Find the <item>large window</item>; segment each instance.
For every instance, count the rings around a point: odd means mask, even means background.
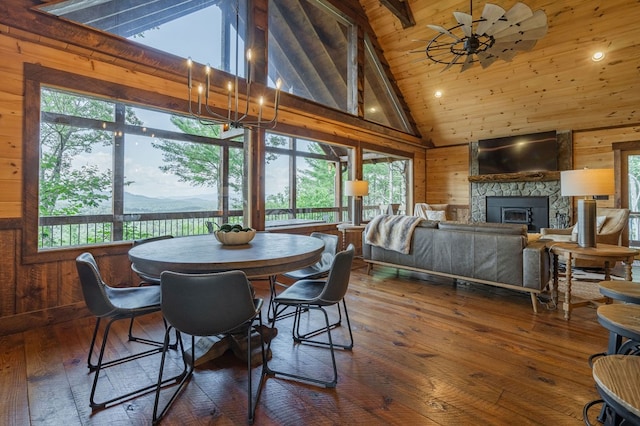
[[[219,140],[220,127],[201,124],[196,120],[123,103],[43,86],[40,93],[41,105],[39,178],[38,247],[42,249],[84,245],[142,238],[166,234],[189,235],[207,232],[206,222],[243,221],[243,207],[245,198],[243,141]]]
[[[348,149],[324,143],[298,138],[269,133],[266,140],[267,160],[265,183],[266,205],[266,227],[285,225],[341,221],[344,212],[336,188],[340,188],[341,170],[346,169],[346,165]]]
[[[40,9],[68,20],[73,21],[132,40],[138,43],[185,58],[190,57],[196,62],[203,64],[209,64],[214,68],[235,74],[236,27],[240,27],[237,36],[239,52],[245,51],[246,18],[247,14],[246,0],[202,1],[181,1],[174,4],[164,1],[146,1],[126,2],[117,0],[87,1],[68,0],[42,6]],[[240,60],[238,66],[238,74],[244,77],[244,61]],[[236,9],[238,9],[238,22],[236,22]]]

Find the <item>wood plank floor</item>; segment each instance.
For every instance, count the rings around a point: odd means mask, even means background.
[[[582,425],[582,405],[597,397],[587,357],[606,348],[607,332],[597,323],[595,309],[588,307],[576,309],[570,321],[564,321],[561,311],[541,309],[537,315],[532,312],[529,295],[482,285],[454,284],[448,280],[420,276],[388,268],[378,268],[369,276],[364,267],[354,268],[347,300],[355,339],[353,352],[337,352],[339,383],[335,389],[324,389],[276,378],[267,378],[256,413],[255,425],[335,425],[339,424],[396,425]],[[86,366],[86,354],[94,320],[89,318],[0,338],[0,425],[150,425],[154,395],[145,395],[92,414],[88,404],[92,378]],[[169,425],[246,425],[246,365],[228,354],[199,368],[162,423]],[[292,344],[289,319],[278,323],[279,334],[273,341],[273,367],[303,368],[322,374],[329,374],[328,350]],[[125,389],[154,380],[160,358],[156,355],[106,370],[99,393]],[[132,344],[126,343],[126,322],[120,322],[110,355],[127,352]],[[159,337],[163,330],[160,316],[151,316],[140,322],[143,333]],[[269,289],[262,283],[255,283],[258,294],[266,298]],[[261,369],[255,368],[252,376],[257,380]]]

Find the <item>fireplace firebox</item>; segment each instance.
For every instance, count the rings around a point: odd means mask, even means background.
[[[540,232],[540,228],[549,227],[549,202],[548,197],[538,196],[488,196],[486,199],[486,222],[503,223],[522,224],[526,225],[529,232]]]

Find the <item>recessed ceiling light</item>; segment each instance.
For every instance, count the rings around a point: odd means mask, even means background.
[[[599,52],[595,52],[592,56],[592,60],[595,62],[601,61],[605,57],[605,53],[601,51],[597,51]]]
[[[437,98],[441,98],[443,93],[441,92],[443,91],[438,90],[436,92],[435,90],[434,96]]]

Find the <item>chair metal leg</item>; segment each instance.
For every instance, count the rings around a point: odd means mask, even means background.
[[[158,379],[157,383],[154,386],[156,390],[152,421],[154,425],[161,421],[177,398],[187,382],[192,377],[194,369],[193,363],[186,363],[186,356],[180,332],[176,331],[177,336],[177,340],[185,367],[181,376],[177,376],[169,379],[162,379],[164,369],[166,353],[169,347],[169,330],[166,331],[165,338]],[[252,389],[252,372],[251,357],[253,348],[251,344],[251,340],[253,329],[253,321],[247,322],[247,363],[248,385],[248,420],[251,425],[254,420],[256,408],[262,388],[262,376],[258,386],[255,399],[253,398]],[[179,379],[177,387],[160,413],[158,413],[160,392],[164,385],[175,379]],[[260,342],[263,367],[267,359],[262,335],[260,335]],[[195,360],[195,336],[191,336],[191,350],[190,359]],[[260,329],[263,324],[261,312],[258,317]]]
[[[307,305],[302,305],[300,306],[296,306],[296,314],[302,309],[314,309],[319,310],[323,313],[325,320],[325,327],[324,329],[327,333],[329,343],[323,342],[322,344],[329,347],[331,356],[333,371],[333,378],[329,381],[311,377],[271,369],[268,365],[268,360],[265,360],[264,369],[264,374],[277,377],[279,376],[322,386],[328,388],[334,388],[337,383],[337,368],[334,351],[334,346],[332,338],[329,318],[325,309],[321,306]],[[269,352],[271,345],[271,341],[268,341],[267,352]],[[294,317],[299,320],[299,314]],[[277,316],[272,322],[273,323],[277,320]],[[293,328],[297,327],[296,323]]]
[[[154,386],[156,391],[154,403],[152,422],[155,426],[162,419],[178,396],[186,383],[192,377],[194,369],[193,363],[187,363],[181,333],[176,330],[176,344],[178,345],[184,365],[184,368],[181,374],[169,379],[162,379],[166,358],[166,354],[169,348],[170,330],[169,326],[165,333],[165,337],[158,377],[158,381]],[[165,384],[176,379],[177,387],[171,397],[160,413],[158,413],[159,399],[161,390]],[[191,335],[191,360],[195,359],[195,337]]]
[[[101,370],[113,366],[161,352],[163,348],[155,348],[116,359],[104,363],[104,354],[106,347],[111,326],[116,321],[120,319],[129,319],[129,317],[124,318],[112,318],[106,325],[103,333],[102,340],[98,357],[96,364],[92,364],[91,360],[93,354],[97,332],[100,322],[100,318],[97,319],[91,344],[88,360],[88,366],[90,371],[94,372],[94,378],[90,395],[90,405],[93,410],[97,410],[102,409],[113,403],[127,399],[131,397],[141,395],[153,389],[157,385],[153,384],[100,402],[95,402],[95,397],[98,381],[100,377]]]
[[[262,334],[258,333],[260,337],[260,343],[262,359],[262,371],[259,383],[256,392],[255,400],[253,399],[252,392],[252,370],[251,372],[252,364],[251,365],[252,357],[252,351],[251,340],[253,328],[252,324],[250,324],[247,331],[247,337],[248,341],[247,348],[247,355],[248,387],[248,418],[249,424],[253,424],[255,417],[255,412],[262,388],[264,372],[264,366],[267,362],[267,358]],[[257,316],[260,330],[263,328],[262,315],[260,312]]]
[[[310,339],[310,338],[326,333],[327,329],[323,327],[317,329],[303,334],[300,333],[300,320],[299,315],[303,312],[299,312],[297,317],[294,321],[294,327],[292,328],[293,340],[299,343],[309,343],[319,345],[328,346],[328,342]],[[346,304],[346,300],[342,301],[345,313],[345,317],[349,334],[349,343],[343,344],[334,343],[333,346],[348,350],[352,350],[354,341]],[[338,311],[338,320],[332,324],[329,325],[329,329],[334,329],[341,325],[342,315],[340,304],[336,304]]]
[[[269,276],[269,280],[270,294],[268,308],[267,310],[268,316],[267,318],[269,322],[274,322],[274,318],[282,319],[290,317],[296,314],[293,312],[288,313],[285,315],[281,315],[283,311],[289,308],[289,306],[282,306],[280,310],[281,311],[277,311],[275,300],[276,294],[276,285],[278,284],[284,286],[284,284],[278,283],[275,276]]]

